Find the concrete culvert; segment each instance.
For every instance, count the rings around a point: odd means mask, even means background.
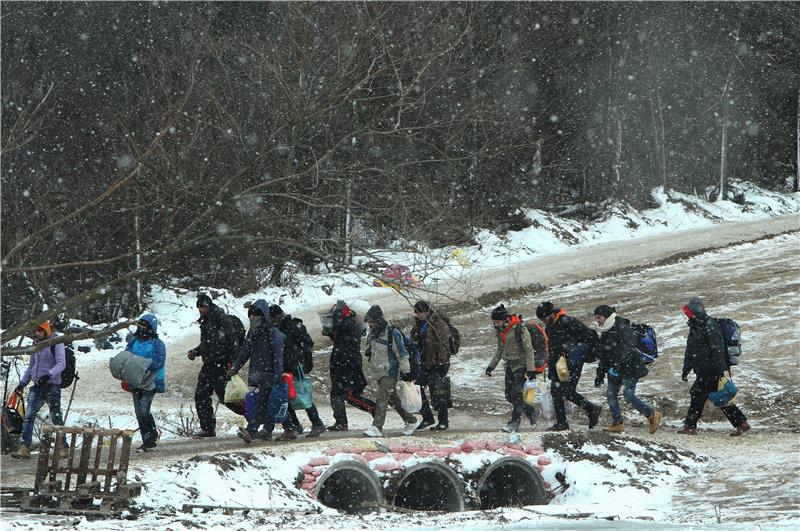
[[[332,465],[319,477],[314,492],[319,502],[329,507],[348,513],[357,513],[375,510],[385,503],[384,496],[380,481],[376,475],[366,464],[356,461],[341,461]]]
[[[450,467],[436,462],[418,463],[408,468],[403,474],[399,481],[398,488],[393,501],[394,506],[408,509],[453,512],[465,511],[464,490],[463,481]]]
[[[538,470],[526,460],[515,457],[504,457],[489,465],[477,483],[477,493],[480,509],[485,510],[501,507],[536,505],[548,504],[545,486]]]

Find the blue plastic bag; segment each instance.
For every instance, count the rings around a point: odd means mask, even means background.
[[[288,386],[285,382],[281,381],[282,382],[272,387],[267,404],[267,419],[273,422],[278,423],[286,421],[288,416],[288,407],[289,403],[288,394]]]
[[[717,391],[710,392],[708,396],[714,405],[718,407],[723,407],[730,404],[737,394],[737,389],[732,380],[725,377],[721,377],[719,382]]]

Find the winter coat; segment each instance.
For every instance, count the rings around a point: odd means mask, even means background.
[[[567,356],[577,344],[582,343],[592,349],[596,348],[597,338],[597,333],[576,318],[566,315],[563,310],[559,310],[556,321],[551,324],[547,324],[545,328],[549,340],[548,375],[551,380],[556,380],[558,377],[556,369],[556,364],[559,358],[563,355]]]
[[[46,375],[50,377],[48,384],[61,384],[61,375],[66,366],[65,345],[62,343],[58,343],[52,349],[49,345],[30,355],[28,366],[19,383],[22,388],[32,381],[35,383],[42,377]],[[53,334],[45,339],[45,340],[60,336],[60,334],[54,333]]]
[[[422,320],[416,320],[410,334],[415,343],[421,347],[421,360],[423,365],[428,368],[438,365],[449,365],[451,353],[450,348],[451,335],[446,316],[435,311],[433,314]]]
[[[248,376],[248,385],[260,388],[277,385],[281,380],[284,369],[284,351],[285,335],[275,327],[269,319],[268,304],[261,298],[252,305],[262,312],[262,323],[255,328],[251,326],[246,336],[244,343],[232,368],[233,372],[238,373],[246,362],[250,361]]]
[[[496,353],[488,365],[493,369],[498,365],[501,359],[505,362],[506,366],[513,369],[524,366],[527,371],[535,371],[535,365],[534,348],[532,343],[531,336],[524,324],[517,315],[512,317],[504,331],[495,330],[497,338],[497,346]]]
[[[240,346],[236,344],[236,336],[230,317],[218,306],[211,303],[208,312],[199,318],[201,335],[200,344],[191,351],[195,354],[201,356],[204,364],[212,363],[224,369],[230,359],[236,354]]]
[[[157,319],[151,314],[145,314],[139,318],[145,320],[149,323],[154,336],[145,339],[139,338],[135,334],[131,335],[126,347],[126,350],[138,356],[152,360],[147,369],[148,372],[155,373],[155,388],[156,392],[161,393],[165,392],[165,371],[166,349],[164,342],[157,337]]]
[[[333,347],[330,358],[330,374],[332,387],[342,390],[354,389],[358,394],[368,385],[364,375],[360,348],[361,334],[361,328],[356,321],[357,317],[351,314],[345,317],[334,321],[332,328]]]
[[[299,368],[301,365],[305,375],[312,371],[313,363],[311,357],[313,350],[313,341],[302,321],[294,318],[290,315],[286,315],[276,327],[285,335],[284,350],[284,372],[291,372],[295,377],[299,376]]]
[[[402,333],[398,329],[385,322],[381,326],[377,326],[369,335],[367,339],[367,354],[370,377],[375,381],[387,376],[398,379],[402,373],[411,373],[409,355],[405,347]]]
[[[613,326],[606,331],[600,333],[596,351],[598,360],[598,364],[596,372],[598,377],[604,377],[611,368],[621,379],[640,378],[646,373],[638,349],[638,340],[635,333],[631,327],[629,320],[612,314],[614,318]]]
[[[698,377],[721,376],[727,369],[725,354],[724,338],[716,320],[708,317],[705,312],[695,313],[693,318],[688,321],[689,331],[683,365],[683,373],[687,374],[692,370]]]

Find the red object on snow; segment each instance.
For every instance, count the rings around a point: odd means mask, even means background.
[[[537,463],[540,465],[548,465],[552,463],[552,459],[550,457],[546,456],[539,456],[537,459]]]
[[[291,373],[283,373],[282,377],[283,381],[287,384],[288,388],[288,400],[294,400],[297,398],[297,394],[296,389],[294,385],[293,377]]]

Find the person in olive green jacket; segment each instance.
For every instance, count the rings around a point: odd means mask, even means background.
[[[501,430],[506,433],[519,432],[521,417],[523,412],[533,426],[536,422],[534,408],[523,401],[522,390],[525,380],[536,378],[534,350],[530,334],[520,316],[516,315],[510,315],[502,303],[492,311],[491,317],[497,337],[497,350],[485,372],[487,376],[491,375],[501,359],[505,362],[505,398],[512,406],[511,420]]]

